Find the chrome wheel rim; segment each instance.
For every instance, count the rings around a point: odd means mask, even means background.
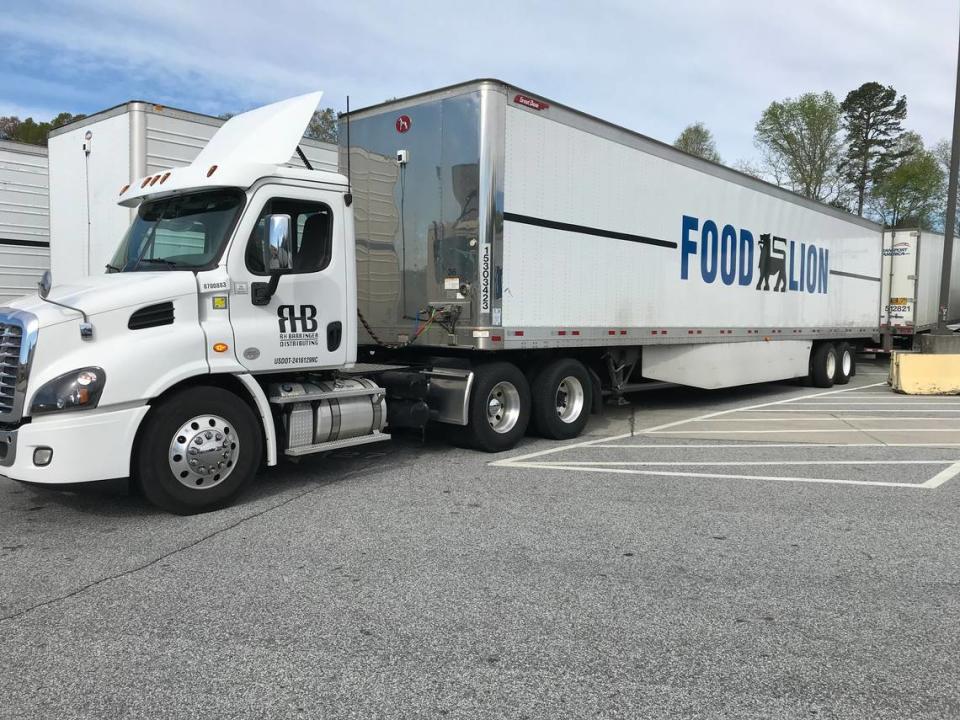
[[[502,434],[506,433],[513,429],[519,419],[520,409],[520,394],[516,387],[508,381],[501,381],[492,388],[486,401],[487,409],[487,422],[495,432]]]
[[[170,469],[179,482],[192,490],[208,490],[222,483],[235,469],[240,443],[231,424],[221,417],[213,415],[201,415],[190,419],[180,427],[171,440],[168,455]]]
[[[561,381],[556,391],[556,409],[559,419],[565,423],[573,423],[582,415],[585,394],[582,383],[576,377],[568,376]]]
[[[825,369],[827,378],[831,379],[835,377],[836,370],[836,366],[837,362],[835,353],[829,352],[831,353],[827,353],[826,361],[826,365]]]
[[[848,350],[844,350],[842,358],[842,370],[844,376],[849,376],[851,372],[852,368],[852,353]]]

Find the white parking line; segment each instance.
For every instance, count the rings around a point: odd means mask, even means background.
[[[753,461],[562,461],[563,465],[590,466],[656,466],[669,467],[684,466],[699,467],[730,466],[734,467],[747,466],[760,466],[783,465],[798,466],[831,465],[895,465],[899,464],[908,465],[918,464],[941,465],[951,465],[960,461],[951,459],[949,460],[879,460],[875,461],[859,460],[821,460],[795,461],[775,460]]]
[[[638,470],[627,468],[579,466],[566,464],[541,462],[539,463],[523,463],[516,467],[556,470],[569,470],[579,472],[592,472],[692,478],[753,480],[848,485],[927,489],[935,486],[923,484],[826,478],[816,478],[707,473],[649,470]],[[940,474],[945,475],[955,468],[954,472],[940,482],[945,482],[960,471],[960,462]]]
[[[909,412],[911,409],[905,408],[900,410],[886,409],[874,409],[868,408],[862,409],[822,408],[820,409],[783,409],[771,410],[769,409],[745,410],[741,412],[760,413],[863,413],[867,412],[878,413],[888,413]],[[956,409],[921,409],[915,411],[929,413],[956,413],[960,412],[960,406]],[[910,406],[910,408],[914,408],[916,406]]]
[[[884,432],[888,433],[907,432],[913,433],[918,432],[949,432],[960,433],[960,428],[868,428],[806,429],[746,430],[703,430],[695,429],[678,431],[668,430],[645,433],[651,435],[686,434],[780,434],[807,433],[818,433],[822,434],[837,433],[875,433]]]
[[[851,420],[862,421],[866,420],[903,421],[924,420],[942,422],[953,418],[931,417],[897,417],[893,418],[887,417],[859,416],[851,418],[840,418],[835,414],[842,411],[811,411],[809,412],[821,412],[822,417],[794,417],[772,418],[723,418],[707,420],[699,422],[760,422],[769,423],[774,421],[793,422],[816,422],[826,420],[833,420],[846,421]],[[785,410],[783,411],[769,411],[772,412],[800,412]],[[960,427],[955,428],[960,432]],[[960,419],[959,415],[956,419]]]
[[[687,448],[698,449],[718,448],[716,449],[736,448],[831,448],[874,447],[878,448],[915,447],[928,447],[949,449],[956,447],[960,447],[960,443],[885,443],[881,442],[867,443],[769,443],[765,442],[757,443],[732,443],[714,442],[712,443],[661,444],[595,444],[591,447],[610,449],[620,448],[639,449],[683,449]]]

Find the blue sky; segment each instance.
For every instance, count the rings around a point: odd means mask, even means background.
[[[342,110],[348,92],[355,107],[476,77],[495,76],[669,143],[688,122],[703,121],[712,129],[725,162],[754,157],[753,126],[768,102],[808,91],[832,90],[841,100],[847,91],[870,79],[893,85],[908,97],[908,125],[931,143],[950,134],[960,11],[958,0],[803,0],[597,0],[593,2],[474,0],[470,2],[315,2],[220,0],[139,3],[87,0],[81,3],[34,1],[11,4],[0,15],[0,114],[49,118],[61,110],[89,113],[135,98],[212,114],[234,112],[314,89],[326,90],[325,104]]]

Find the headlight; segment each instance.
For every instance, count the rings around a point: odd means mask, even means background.
[[[86,367],[64,374],[44,384],[34,396],[30,414],[38,414],[68,410],[93,408],[97,406],[105,384],[105,373],[100,367]]]

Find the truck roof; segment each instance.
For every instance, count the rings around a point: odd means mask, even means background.
[[[664,142],[564,104],[496,78],[479,78],[387,101],[351,111],[348,116],[358,118],[392,109],[396,110],[415,105],[427,100],[436,100],[463,94],[487,87],[508,95],[517,94],[542,102],[546,116],[613,141],[642,149],[654,155],[791,202],[879,231],[883,228],[881,224],[758,178],[725,165],[695,156]],[[346,139],[341,135],[341,144]]]

